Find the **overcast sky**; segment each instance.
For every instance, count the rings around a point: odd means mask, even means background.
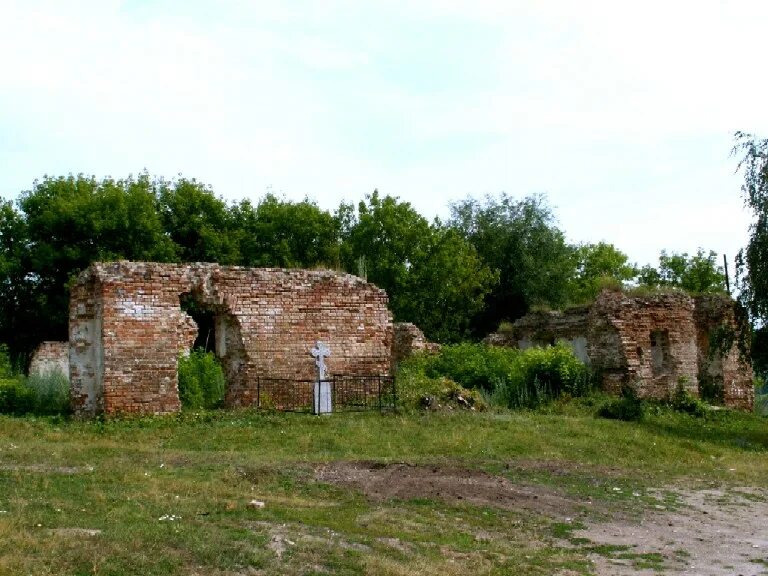
[[[70,1],[0,0],[0,196],[13,199],[41,176],[75,173],[120,177],[143,170],[168,179],[180,173],[207,183],[225,200],[258,199],[269,191],[296,201],[307,196],[329,210],[343,200],[357,201],[375,188],[409,202],[425,216],[446,218],[450,201],[504,192],[517,197],[545,193],[570,242],[611,241],[640,264],[655,262],[660,250],[693,252],[698,246],[732,256],[745,243],[750,216],[743,207],[735,159],[729,155],[736,129],[768,136],[768,76],[765,72],[767,1],[505,1],[459,0],[273,1],[116,0]]]

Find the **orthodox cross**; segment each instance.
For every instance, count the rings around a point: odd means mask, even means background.
[[[315,346],[310,352],[315,358],[315,363],[317,367],[318,375],[318,380],[323,381],[326,377],[326,371],[325,358],[331,355],[330,350],[327,345],[320,341],[316,341]]]

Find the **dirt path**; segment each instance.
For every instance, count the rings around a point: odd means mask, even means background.
[[[673,488],[664,492],[674,494],[674,510],[659,506],[646,510],[641,520],[632,520],[624,514],[615,521],[594,522],[585,518],[586,529],[573,531],[572,536],[590,543],[582,545],[596,551],[589,555],[599,576],[643,575],[746,576],[768,575],[768,492],[751,488],[688,490]],[[584,504],[549,487],[530,485],[520,486],[504,478],[479,471],[454,467],[366,462],[335,462],[315,469],[316,480],[356,489],[375,501],[391,499],[434,498],[454,504],[462,502],[478,505],[535,512],[561,522]]]
[[[747,488],[742,489],[689,491],[673,490],[680,504],[675,511],[649,512],[639,523],[609,522],[596,524],[574,533],[575,536],[587,538],[596,543],[630,547],[631,555],[660,554],[662,574],[701,576],[754,576],[768,573],[768,492]],[[591,557],[600,575],[611,576],[646,574],[659,574],[658,570],[636,568],[631,559],[609,558],[595,554]]]

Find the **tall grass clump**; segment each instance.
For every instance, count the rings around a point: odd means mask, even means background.
[[[9,358],[8,351],[6,345],[0,345],[0,414],[22,415],[32,413],[40,415],[50,415],[65,414],[70,411],[70,388],[68,376],[57,370],[50,371],[43,374],[33,374],[27,377],[15,370]]]
[[[24,379],[23,384],[30,392],[34,399],[33,406],[31,411],[39,415],[48,415],[65,414],[70,411],[70,384],[68,376],[57,370],[53,370],[40,374],[33,374]]]
[[[591,380],[588,368],[574,356],[572,350],[563,344],[544,348],[531,348],[521,352],[512,370],[504,378],[495,380],[491,400],[493,404],[510,408],[533,408],[559,397],[566,396],[576,397],[588,394],[591,389]]]
[[[225,378],[222,368],[214,354],[200,349],[195,349],[190,352],[189,356],[183,356],[179,358],[178,366],[179,392],[181,403],[184,408],[197,409],[213,409],[221,407],[224,399],[225,385]]]

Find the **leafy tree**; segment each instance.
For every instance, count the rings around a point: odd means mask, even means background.
[[[345,268],[354,273],[358,272],[360,260],[364,261],[368,279],[386,291],[390,297],[390,304],[395,314],[406,304],[400,301],[406,296],[402,290],[414,261],[422,258],[425,246],[422,240],[430,235],[430,223],[407,203],[390,196],[380,197],[379,192],[375,191],[359,203],[357,217],[354,222],[348,223],[349,229],[345,231]]]
[[[473,321],[473,331],[480,335],[495,329],[502,320],[515,320],[523,315],[534,305],[540,304],[556,307],[564,306],[569,301],[569,287],[575,271],[574,267],[573,248],[566,243],[562,232],[555,224],[554,215],[542,196],[534,196],[516,200],[502,193],[499,198],[487,197],[484,202],[468,199],[452,205],[451,225],[474,246],[483,261],[499,275],[499,282],[487,296],[484,308]]]
[[[30,328],[42,328],[36,320],[36,313],[39,308],[37,301],[37,294],[32,290],[34,277],[28,277],[25,264],[28,241],[27,226],[22,216],[10,202],[4,201],[0,203],[0,342],[7,343],[8,352],[14,360],[23,364],[26,359],[24,355],[26,350],[31,350],[38,342],[38,336]],[[0,344],[0,360],[5,359],[5,348]],[[0,368],[0,378],[7,375]]]
[[[321,265],[333,268],[339,268],[339,222],[333,215],[308,200],[296,203],[279,199],[270,193],[260,201],[255,208],[249,201],[243,201],[232,209],[233,221],[238,233],[240,258],[240,263],[249,266],[287,267],[311,267]]]
[[[634,265],[629,264],[628,256],[609,243],[601,242],[595,244],[582,244],[575,247],[576,273],[572,283],[570,299],[574,304],[593,300],[604,286],[610,283],[621,284],[634,278],[638,271]]]
[[[16,313],[24,322],[9,343],[23,342],[26,348],[30,340],[67,339],[69,284],[78,273],[94,261],[122,259],[168,261],[175,257],[174,245],[164,232],[158,211],[152,183],[145,173],[138,177],[115,181],[109,178],[100,181],[83,175],[53,178],[47,177],[34,183],[32,190],[22,192],[18,204],[20,211],[18,218],[8,215],[4,224],[15,239],[17,250],[15,287],[26,292],[24,305],[5,303],[7,307],[16,306]],[[14,323],[9,321],[2,329],[9,329]],[[25,312],[26,306],[33,306],[29,314]]]
[[[750,234],[748,245],[737,255],[737,272],[740,300],[746,307],[754,321],[764,324],[768,318],[768,139],[760,140],[749,134],[739,132],[735,134],[736,143],[733,149],[733,154],[742,156],[737,167],[744,172],[744,180],[742,190],[746,206],[753,212],[754,218],[749,230]]]
[[[237,240],[233,232],[234,226],[230,212],[225,202],[216,196],[210,188],[193,179],[182,178],[172,182],[160,180],[155,183],[161,217],[165,230],[176,245],[176,257],[183,262],[218,262],[224,264],[236,264],[239,258]]]
[[[485,297],[499,277],[480,260],[475,248],[454,230],[436,224],[431,227],[429,236],[423,239],[424,247],[409,270],[399,307],[403,317],[412,319],[431,339],[442,342],[458,342],[470,336],[471,321],[483,308]]]
[[[686,253],[677,253],[667,254],[665,250],[660,253],[658,269],[646,264],[640,271],[637,279],[641,285],[652,287],[667,287],[680,288],[694,294],[713,292],[722,292],[726,291],[724,270],[718,263],[718,254],[712,250],[706,253],[700,248],[695,255],[690,256]]]
[[[380,197],[378,190],[366,197],[367,202],[360,202],[356,217],[346,205],[342,205],[337,213],[344,245],[342,255],[345,268],[355,274],[363,273],[369,280],[385,290],[390,298],[390,305],[396,320],[413,322],[421,327],[429,338],[442,341],[456,341],[466,334],[471,319],[483,305],[483,299],[494,280],[494,275],[481,261],[473,247],[459,235],[436,222],[431,224],[408,204],[390,196]]]

